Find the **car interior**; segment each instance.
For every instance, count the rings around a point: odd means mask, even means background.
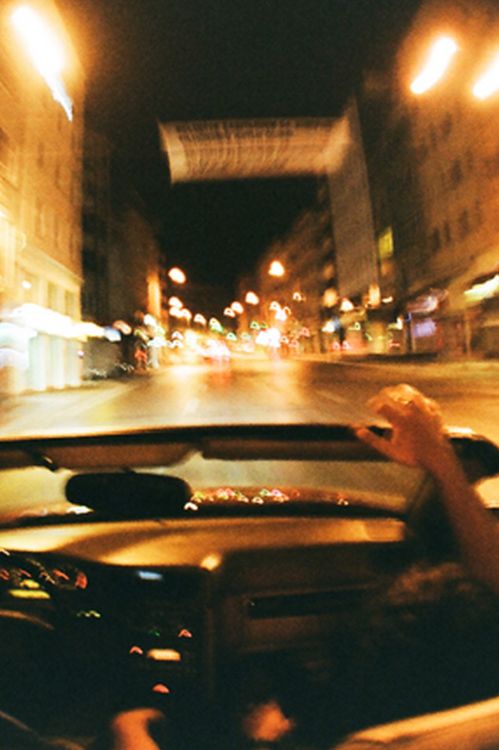
[[[495,670],[477,680],[474,692],[463,677],[467,662],[478,650],[465,647],[471,631],[463,627],[455,646],[459,652],[454,683],[437,664],[429,676],[426,647],[414,651],[413,633],[386,649],[376,627],[386,639],[387,612],[403,611],[406,622],[414,620],[414,592],[387,595],[401,576],[419,565],[428,572],[455,565],[456,551],[433,482],[419,474],[403,507],[393,509],[354,503],[354,497],[338,491],[328,503],[319,490],[306,505],[295,500],[282,489],[257,493],[254,487],[236,490],[227,486],[202,491],[181,473],[197,453],[208,463],[276,461],[292,468],[295,459],[328,463],[333,459],[356,466],[365,461],[380,473],[383,460],[345,429],[299,426],[292,439],[284,427],[149,431],[101,436],[59,437],[0,441],[0,472],[46,472],[49,477],[62,475],[67,511],[51,510],[5,522],[0,531],[0,707],[46,736],[68,736],[90,748],[114,713],[145,704],[162,708],[169,720],[167,747],[255,747],[241,732],[241,719],[248,708],[276,698],[295,723],[303,747],[328,748],[348,737],[340,747],[489,747],[497,716]],[[454,436],[456,450],[473,481],[499,473],[498,449],[484,438]],[[499,649],[489,628],[499,614],[484,592],[469,592],[461,574],[451,573],[456,589],[480,616],[480,627],[490,635],[484,659],[492,665]],[[417,692],[431,676],[436,692],[425,702]],[[445,632],[441,643],[432,644],[431,654],[445,660],[445,642],[452,637]],[[457,599],[450,597],[445,623],[457,620]],[[401,718],[436,711],[431,721]],[[480,722],[480,744],[466,744]],[[413,694],[405,703],[399,699],[411,681]],[[451,713],[442,710],[479,701],[486,701]],[[376,659],[371,659],[371,644],[377,644]]]

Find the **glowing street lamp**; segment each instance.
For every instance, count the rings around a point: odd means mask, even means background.
[[[256,293],[252,291],[248,291],[246,294],[245,298],[245,302],[248,304],[253,305],[258,305],[260,300]]]
[[[268,272],[269,275],[275,277],[282,277],[285,273],[285,269],[282,263],[277,260],[273,260],[270,265]]]
[[[456,42],[452,38],[444,36],[437,39],[431,47],[426,63],[423,69],[410,85],[410,88],[413,93],[419,95],[424,93],[434,86],[445,74],[448,69],[453,58],[458,49]]]
[[[168,276],[173,283],[181,285],[185,283],[187,279],[185,273],[181,269],[177,267],[172,267],[168,272]]]
[[[236,301],[234,301],[231,305],[231,309],[237,314],[242,314],[244,311],[243,307],[240,302]]]
[[[11,21],[34,67],[42,77],[52,93],[53,99],[61,105],[65,112],[68,120],[72,121],[72,111],[73,103],[65,88],[62,78],[62,74],[66,59],[64,47],[61,40],[51,27],[39,13],[27,5],[20,5],[12,12]]]
[[[340,311],[343,312],[349,312],[353,310],[354,310],[354,306],[350,299],[346,298],[343,298],[340,304]]]
[[[490,65],[475,84],[472,91],[474,96],[479,99],[483,100],[495,94],[499,91],[499,53],[497,53]]]

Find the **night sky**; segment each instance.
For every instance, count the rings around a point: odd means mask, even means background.
[[[300,211],[313,202],[314,182],[308,179],[278,179],[170,186],[167,163],[159,151],[157,122],[196,119],[317,116],[326,117],[338,115],[362,68],[388,59],[419,0],[60,0],[59,5],[68,23],[87,75],[87,109],[94,125],[108,133],[115,142],[128,175],[154,215],[160,218],[165,226],[169,259],[183,267],[197,281],[222,281],[230,286],[240,272],[252,269],[257,258],[273,239],[283,234]]]

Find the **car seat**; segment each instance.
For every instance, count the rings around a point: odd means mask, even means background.
[[[444,711],[415,717],[377,726],[359,731],[351,735],[334,747],[334,750],[378,750],[383,747],[389,750],[499,750],[499,696],[491,699]]]

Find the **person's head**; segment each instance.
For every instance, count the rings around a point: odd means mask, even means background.
[[[361,636],[359,668],[363,673],[363,725],[384,722],[432,711],[445,709],[499,694],[499,598],[487,589],[470,579],[459,565],[449,563],[435,567],[414,567],[396,579],[384,594],[378,597],[373,603],[365,634]]]

